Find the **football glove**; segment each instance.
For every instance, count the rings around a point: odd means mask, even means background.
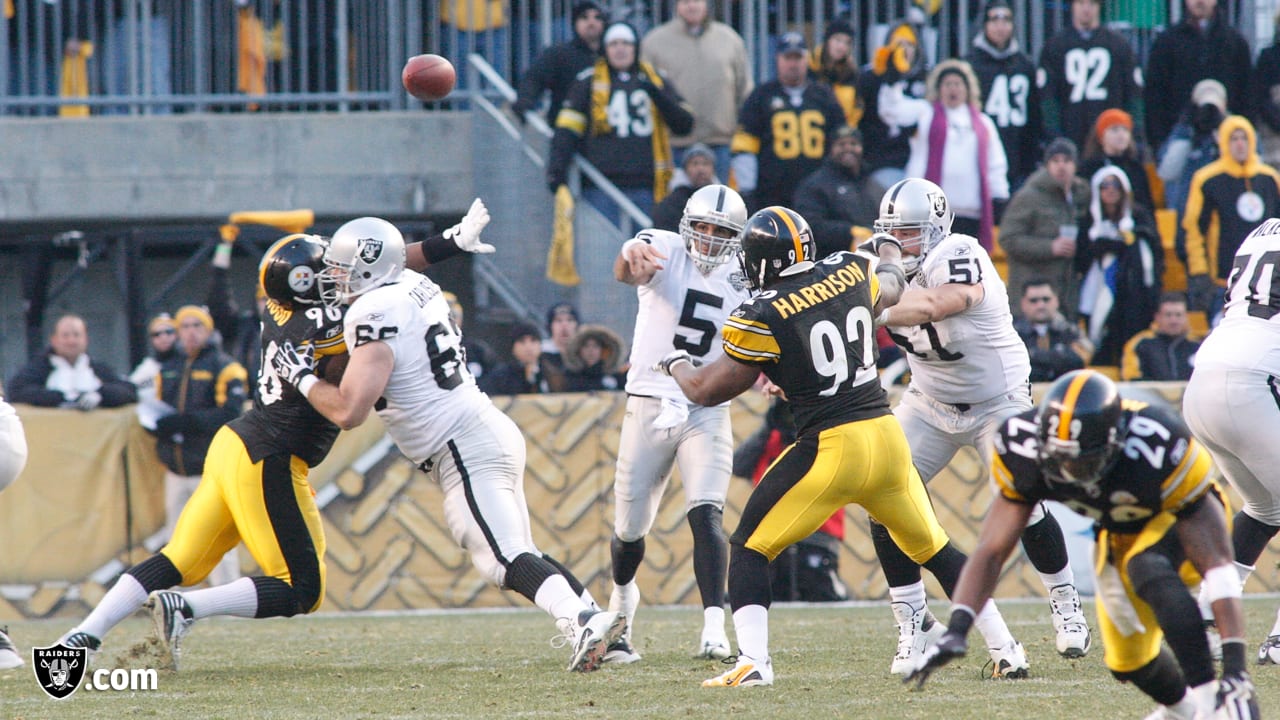
[[[443,234],[446,239],[452,239],[458,248],[466,252],[478,254],[488,254],[496,251],[493,245],[481,242],[480,235],[491,219],[488,211],[481,198],[476,198],[471,205],[467,213],[458,224],[445,230]]]
[[[887,243],[894,245],[901,251],[902,249],[902,244],[900,240],[891,234],[886,232],[876,232],[868,239],[872,244],[874,251],[878,254],[882,246]]]
[[[696,368],[702,364],[700,360],[691,356],[686,350],[676,350],[668,354],[659,360],[653,367],[654,370],[666,376],[671,376],[671,370],[672,366],[680,362],[687,362]]]
[[[89,391],[79,395],[75,401],[76,407],[81,410],[88,411],[95,409],[99,406],[102,400],[101,394],[95,391]]]
[[[315,378],[315,367],[316,363],[313,347],[309,344],[304,344],[300,349],[295,347],[291,342],[286,342],[277,349],[272,358],[272,365],[277,375],[284,381],[300,390],[303,382],[307,377]]]
[[[1224,674],[1219,683],[1219,688],[1216,698],[1216,709],[1213,717],[1227,720],[1255,720],[1260,717],[1260,710],[1254,686],[1247,672],[1237,674]]]
[[[903,683],[915,682],[915,689],[922,689],[929,676],[937,669],[943,666],[955,658],[962,657],[967,653],[967,640],[963,635],[949,630],[935,644],[925,649],[915,668],[904,679]]]

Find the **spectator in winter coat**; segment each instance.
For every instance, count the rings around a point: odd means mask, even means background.
[[[1191,97],[1193,87],[1201,80],[1214,79],[1222,83],[1229,101],[1228,114],[1248,115],[1252,110],[1249,90],[1251,81],[1252,55],[1248,42],[1242,34],[1228,23],[1219,0],[1185,0],[1182,20],[1157,36],[1150,50],[1145,76],[1146,85],[1144,90],[1147,140],[1154,149],[1163,144],[1171,132],[1183,107]]]
[[[693,130],[677,131],[672,139],[675,163],[682,164],[684,151],[695,143],[703,143],[715,154],[715,175],[721,178],[728,178],[730,161],[730,144],[736,129],[740,109],[755,85],[743,39],[731,26],[713,19],[710,12],[711,0],[675,0],[675,17],[647,33],[641,43],[640,58],[655,68],[688,101],[693,117]]]
[[[1021,314],[1014,322],[1015,329],[1027,347],[1031,362],[1030,382],[1049,382],[1070,371],[1083,368],[1091,359],[1092,347],[1088,340],[1082,337],[1078,329],[1059,312],[1059,303],[1051,282],[1043,278],[1032,278],[1024,283],[1020,300]]]
[[[648,214],[667,194],[674,169],[670,135],[690,133],[694,122],[690,106],[653,66],[637,59],[637,32],[627,23],[612,23],[604,33],[605,56],[579,74],[557,116],[547,167],[548,186],[553,195],[567,180],[570,162],[575,152],[580,152],[644,213]],[[611,222],[618,223],[622,210],[599,188],[584,184],[581,194]]]
[[[906,169],[907,176],[924,178],[938,185],[945,192],[954,216],[952,231],[976,237],[984,249],[992,249],[997,208],[1002,209],[1009,198],[1006,157],[993,121],[982,112],[979,85],[971,67],[963,60],[949,59],[939,63],[928,75],[925,101],[905,97],[897,87],[887,88],[879,94],[880,116],[892,125],[915,128],[910,132],[910,153]]]
[[[1128,178],[1134,202],[1153,212],[1155,205],[1142,156],[1134,140],[1133,131],[1133,119],[1125,111],[1113,108],[1105,111],[1099,115],[1094,130],[1086,141],[1077,175],[1089,181],[1099,169],[1105,166],[1114,166],[1120,168]]]
[[[9,392],[7,400],[12,403],[24,403],[38,406],[70,408],[88,411],[98,407],[111,408],[135,402],[137,398],[135,386],[105,363],[92,360],[87,353],[89,339],[85,321],[77,315],[69,314],[59,318],[50,337],[48,349],[22,369],[6,384]]]
[[[1077,224],[1089,204],[1089,187],[1086,181],[1076,176],[1077,153],[1074,144],[1063,137],[1051,142],[1045,153],[1045,167],[1035,172],[1013,197],[1004,213],[1000,228],[1000,243],[1008,258],[1008,287],[1021,287],[1032,277],[1043,277],[1051,281],[1067,320],[1074,320],[1078,303],[1078,280],[1075,270],[1075,257],[1078,232]],[[1020,307],[1010,307],[1016,319],[1020,313]]]
[[[812,51],[809,58],[808,73],[812,81],[828,85],[844,111],[846,123],[851,127],[857,128],[863,114],[862,102],[857,93],[859,70],[854,58],[855,32],[848,16],[838,16],[827,23],[821,44]]]
[[[904,21],[889,32],[884,46],[876,49],[871,63],[863,69],[858,82],[857,93],[863,102],[864,113],[859,125],[865,144],[864,161],[867,173],[879,186],[887,188],[905,177],[905,169],[910,153],[910,127],[900,127],[885,120],[879,110],[879,97],[882,90],[898,89],[904,97],[923,98],[926,93],[926,80],[929,68],[925,54],[920,45],[920,27]]]
[[[1125,346],[1120,371],[1121,379],[1127,381],[1143,380],[1156,381],[1185,381],[1190,379],[1194,364],[1194,357],[1200,346],[1200,342],[1190,337],[1186,294],[1179,292],[1168,292],[1161,296],[1160,303],[1151,327],[1133,336]]]
[[[1095,364],[1118,365],[1123,347],[1128,339],[1145,327],[1145,320],[1154,314],[1162,289],[1163,249],[1151,212],[1135,201],[1124,170],[1115,166],[1106,166],[1096,171],[1090,181],[1091,192],[1090,211],[1081,219],[1077,249],[1077,270],[1081,275],[1079,312],[1090,341],[1096,349],[1092,359]]]
[[[1191,309],[1204,311],[1213,325],[1223,304],[1223,293],[1233,265],[1235,254],[1247,235],[1267,218],[1280,216],[1280,172],[1262,163],[1256,151],[1256,136],[1252,125],[1246,118],[1234,115],[1225,119],[1219,129],[1219,159],[1196,172],[1192,179],[1182,223],[1187,245],[1188,297]]]
[[[987,0],[982,15],[982,30],[974,39],[971,52],[966,58],[978,78],[984,103],[984,111],[996,125],[1007,159],[1010,193],[1015,192],[1035,170],[1040,160],[1042,119],[1035,64],[1021,48],[1015,34],[1013,10],[1008,0]]]
[[[581,0],[573,5],[571,15],[574,39],[550,47],[536,57],[520,80],[516,99],[511,109],[523,124],[526,114],[536,107],[544,92],[550,92],[550,102],[546,112],[547,124],[552,127],[571,86],[581,71],[592,66],[600,54],[601,40],[607,18],[605,9],[596,0]]]
[[[872,226],[878,215],[880,199],[884,191],[862,171],[863,144],[861,135],[857,129],[845,125],[838,130],[829,155],[821,167],[803,181],[797,189],[791,207],[808,221],[818,247],[817,256],[824,257],[836,251],[847,251],[870,236]]]

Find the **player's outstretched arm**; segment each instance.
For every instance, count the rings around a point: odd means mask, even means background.
[[[314,373],[314,357],[307,351],[300,352],[287,342],[272,358],[272,364],[281,379],[294,385],[321,414],[344,430],[352,429],[362,424],[383,392],[394,365],[394,353],[386,342],[368,342],[351,351],[349,362],[340,385],[334,385],[318,378]]]
[[[481,241],[481,234],[491,219],[487,209],[481,198],[476,198],[460,222],[441,233],[418,242],[406,244],[406,267],[416,271],[421,271],[433,264],[461,253],[486,254],[495,252],[495,246]]]
[[[688,399],[702,406],[715,406],[730,400],[753,386],[760,371],[758,367],[746,365],[723,355],[711,364],[697,367],[687,352],[680,350],[669,354],[659,361],[655,369],[674,378]]]
[[[982,300],[984,296],[984,290],[981,284],[948,283],[934,288],[920,289],[914,288],[904,292],[897,304],[881,312],[877,319],[880,325],[895,326],[909,326],[918,325],[928,322],[936,322],[969,309]]]
[[[614,275],[616,280],[634,286],[647,284],[659,270],[663,269],[662,261],[667,259],[666,255],[651,244],[643,231],[637,237],[630,239],[623,244],[614,265]]]

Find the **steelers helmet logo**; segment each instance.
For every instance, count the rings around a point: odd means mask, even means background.
[[[291,290],[299,294],[305,293],[313,287],[316,279],[315,272],[311,267],[304,265],[300,265],[294,267],[289,273],[287,279],[288,284]]]
[[[364,238],[358,241],[358,249],[357,254],[360,260],[366,264],[374,264],[382,254],[383,246],[382,239]]]

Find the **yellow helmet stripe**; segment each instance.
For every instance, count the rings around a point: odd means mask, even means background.
[[[772,208],[773,213],[780,218],[785,226],[790,230],[793,240],[796,262],[799,262],[804,259],[802,243],[799,230],[787,209],[780,206],[776,206]]]
[[[1058,430],[1058,440],[1070,440],[1070,426],[1075,407],[1085,384],[1091,379],[1093,371],[1085,370],[1073,379],[1066,391],[1063,399]]]

